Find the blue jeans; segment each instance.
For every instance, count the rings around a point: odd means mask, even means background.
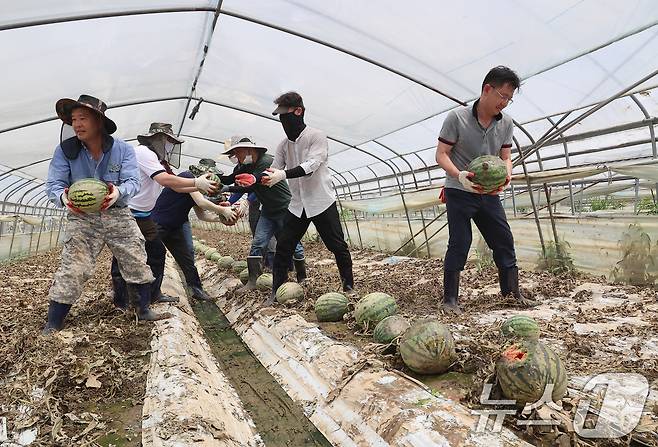
[[[275,236],[279,239],[281,233],[285,228],[287,217],[285,213],[281,217],[271,218],[261,214],[257,224],[249,255],[252,256],[263,256],[272,237]],[[297,241],[294,251],[294,259],[304,259],[304,252],[303,247],[299,241]]]

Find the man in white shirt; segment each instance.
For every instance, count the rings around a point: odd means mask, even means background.
[[[165,316],[152,312],[149,307],[152,302],[177,302],[178,298],[163,296],[160,291],[164,270],[166,248],[158,236],[157,227],[150,216],[163,186],[173,188],[181,192],[191,192],[200,191],[207,193],[215,190],[219,186],[209,179],[210,174],[196,178],[185,178],[174,175],[169,167],[170,163],[177,165],[180,154],[180,145],[184,142],[173,134],[171,123],[152,123],[148,133],[136,137],[141,144],[134,149],[140,173],[140,191],[129,201],[128,205],[145,239],[145,246],[147,257],[147,262],[156,280],[151,285],[150,301],[140,295],[138,306],[138,317],[143,320],[157,320]],[[114,291],[114,304],[121,309],[127,309],[129,303],[126,284],[121,275],[117,260],[112,258],[112,276]]]
[[[292,195],[288,210],[286,229],[278,239],[273,268],[273,288],[269,303],[274,301],[276,289],[287,280],[288,269],[296,242],[300,240],[312,221],[328,250],[334,254],[341,279],[343,291],[352,293],[354,286],[351,256],[341,226],[328,168],[328,143],[326,135],[319,130],[306,126],[304,122],[305,107],[301,96],[295,92],[288,92],[278,97],[274,102],[277,106],[272,115],[279,115],[282,126],[287,137],[279,144],[274,153],[274,160],[271,167],[262,178],[261,182],[270,187],[287,178]]]

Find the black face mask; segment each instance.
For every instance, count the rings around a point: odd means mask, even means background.
[[[282,114],[280,116],[280,121],[287,136],[289,140],[294,141],[297,139],[306,126],[304,125],[303,115],[297,115],[292,112],[288,113]]]

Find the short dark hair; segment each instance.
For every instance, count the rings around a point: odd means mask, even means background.
[[[506,84],[510,84],[516,90],[520,88],[521,81],[517,74],[509,68],[501,65],[493,68],[487,73],[482,84],[482,91],[487,83],[495,87],[501,87]]]
[[[303,109],[305,109],[301,95],[299,93],[292,91],[283,94],[278,97],[274,100],[274,103],[280,106],[289,107],[300,107]]]

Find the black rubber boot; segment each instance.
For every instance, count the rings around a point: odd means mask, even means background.
[[[462,311],[459,306],[459,291],[460,271],[444,271],[444,298],[441,307],[443,311],[449,314],[460,315]]]
[[[519,284],[518,267],[511,267],[513,268],[499,269],[499,282],[501,293],[504,296],[512,295],[520,304],[527,307],[531,307],[539,305],[539,302],[525,297],[520,293]]]
[[[287,266],[282,267],[280,266],[274,266],[272,276],[273,274],[273,279],[272,290],[270,296],[265,300],[265,305],[269,306],[273,305],[276,299],[276,292],[281,285],[285,283],[288,279],[288,271]]]
[[[72,305],[68,304],[65,304],[50,300],[49,304],[48,313],[48,321],[45,327],[42,332],[43,335],[49,335],[61,330],[64,325],[64,320],[70,309]]]
[[[190,288],[192,293],[192,297],[197,300],[202,301],[212,301],[212,298],[205,292],[201,286],[191,286]]]
[[[150,309],[151,299],[151,284],[136,284],[132,286],[136,289],[138,302],[136,307],[138,319],[144,321],[155,321],[163,319],[170,318],[172,314],[165,313],[161,314],[157,313]]]
[[[306,269],[305,258],[301,258],[303,259],[293,259],[294,264],[294,268],[296,272],[296,278],[298,283],[302,283],[307,277],[306,273]]]
[[[256,289],[256,283],[257,279],[262,273],[262,268],[261,264],[262,260],[262,256],[247,256],[247,266],[249,275],[247,283],[237,290],[236,294],[243,294],[249,291]]]
[[[173,297],[160,293],[158,298],[151,298],[151,302],[152,304],[159,303],[177,303],[180,301],[178,297]]]
[[[112,276],[113,290],[113,303],[115,307],[119,309],[124,311],[128,309],[128,293],[125,281],[120,277]]]

